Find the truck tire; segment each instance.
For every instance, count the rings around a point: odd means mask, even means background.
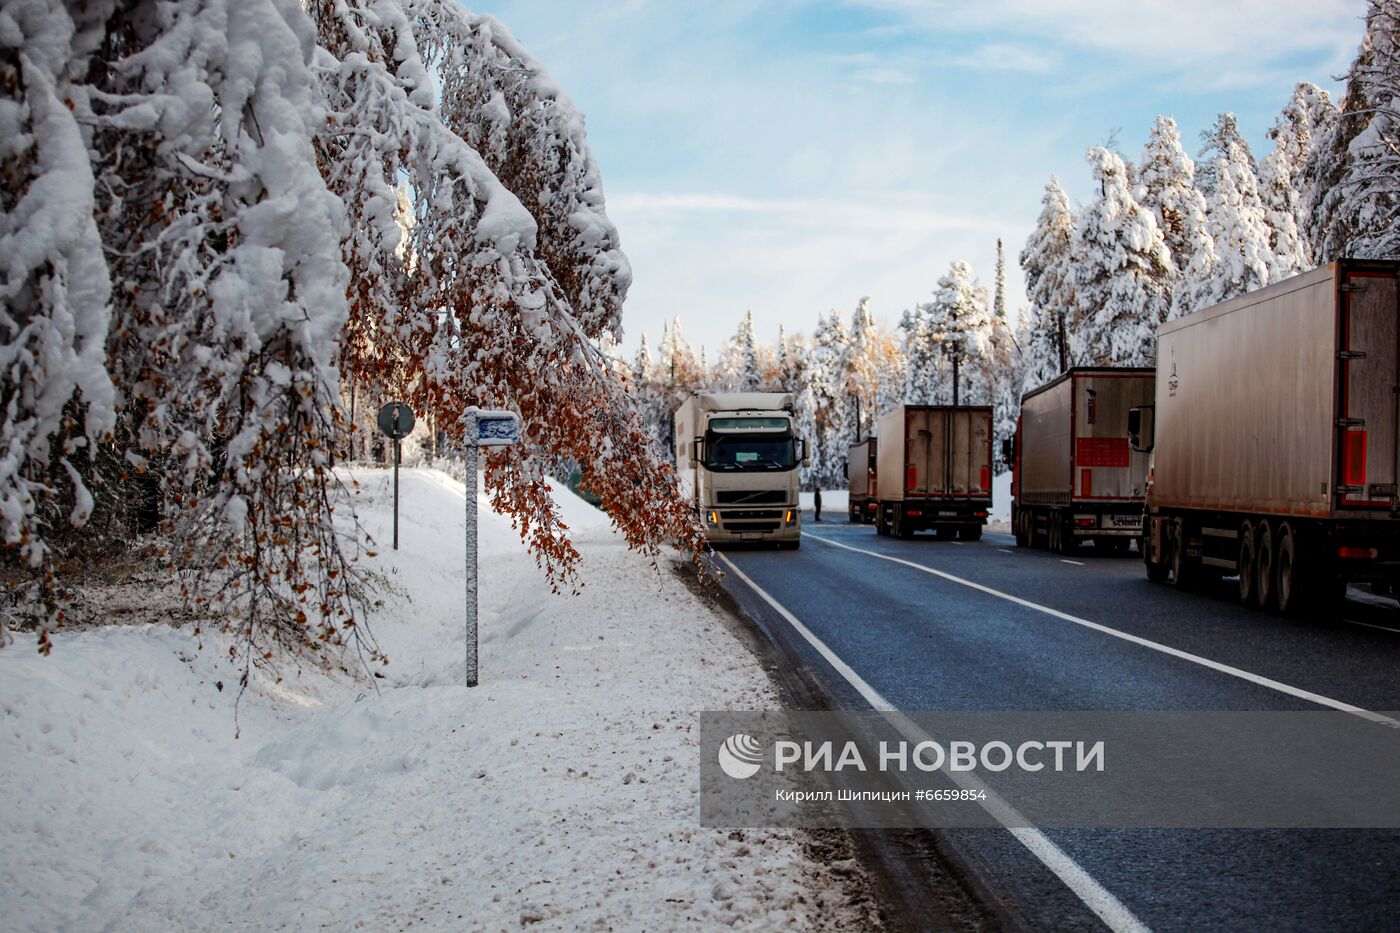
[[[1268,521],[1262,521],[1256,529],[1256,567],[1255,600],[1258,607],[1266,610],[1273,608],[1276,596],[1276,546],[1274,541],[1272,527]]]
[[[983,526],[974,524],[962,526],[959,532],[959,536],[962,541],[974,542],[978,541],[982,538]]]
[[[1022,511],[1018,511],[1015,517],[1015,542],[1017,547],[1026,548],[1030,546],[1031,540],[1031,535],[1030,518],[1029,513]]]
[[[1150,582],[1157,583],[1166,583],[1170,574],[1170,565],[1164,561],[1160,562],[1155,562],[1147,558],[1147,550],[1144,548],[1144,564],[1147,578]]]
[[[1297,615],[1305,604],[1306,574],[1300,574],[1298,543],[1296,535],[1290,523],[1284,523],[1280,528],[1277,535],[1275,584],[1275,599],[1277,608],[1280,613],[1291,616]]]
[[[1073,533],[1073,528],[1070,517],[1066,515],[1052,519],[1052,533],[1056,538],[1056,542],[1052,549],[1063,555],[1071,555],[1077,553],[1079,543]]]
[[[1195,589],[1198,579],[1195,566],[1191,564],[1190,560],[1186,553],[1186,530],[1183,522],[1179,520],[1171,525],[1171,531],[1169,548],[1170,558],[1171,583],[1174,588],[1185,590]]]
[[[1239,576],[1238,593],[1240,604],[1247,606],[1254,606],[1257,596],[1257,567],[1255,537],[1255,530],[1252,522],[1246,521],[1240,528],[1237,561],[1237,569]]]

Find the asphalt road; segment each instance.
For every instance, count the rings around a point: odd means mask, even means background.
[[[1015,548],[1012,536],[989,532],[977,543],[877,538],[872,526],[849,525],[840,514],[815,525],[807,512],[800,551],[734,550],[723,555],[820,639],[853,671],[896,708],[910,710],[1304,710],[1321,708],[1315,701],[1221,670],[1223,666],[1376,712],[1400,710],[1400,609],[1392,602],[1355,594],[1333,618],[1286,619],[1239,607],[1223,593],[1182,593],[1147,581],[1135,551],[1124,557],[1095,556],[1091,547],[1072,557]],[[1400,831],[1379,830],[1047,830],[1042,833],[1144,926],[1161,930],[1372,930],[1400,928]],[[1001,830],[953,830],[950,835],[1002,908],[1034,929],[1095,929],[1104,926],[1081,898],[1011,833]],[[819,674],[838,707],[865,709],[867,701],[804,639],[793,637],[803,663]],[[726,583],[745,610],[770,627],[791,624],[732,573]],[[1015,597],[1195,656],[1189,660],[1005,599]],[[851,548],[895,557],[994,589],[1001,597]]]

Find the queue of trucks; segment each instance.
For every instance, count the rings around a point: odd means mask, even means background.
[[[1024,395],[1014,437],[1004,440],[1001,454],[1012,473],[1011,529],[1018,545],[1068,552],[1083,544],[1121,554],[1135,541],[1149,579],[1185,588],[1222,576],[1235,577],[1242,603],[1285,612],[1342,595],[1348,583],[1365,582],[1376,592],[1394,593],[1400,581],[1400,261],[1342,260],[1159,326],[1155,368],[1077,367]],[[880,416],[875,435],[849,448],[849,520],[876,525],[877,534],[904,537],[925,529],[940,537],[980,538],[992,507],[992,410],[988,407],[899,405]],[[714,541],[766,539],[797,546],[797,463],[806,457],[805,442],[795,436],[791,395],[755,397],[697,394],[676,413],[677,463],[690,465],[689,483]]]

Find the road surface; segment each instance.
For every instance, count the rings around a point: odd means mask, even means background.
[[[806,513],[801,551],[726,550],[731,568],[726,584],[746,611],[767,626],[793,628],[794,618],[831,651],[825,657],[802,636],[789,640],[839,707],[867,708],[871,690],[900,710],[1310,710],[1334,701],[1377,711],[1400,711],[1400,611],[1393,602],[1354,594],[1337,618],[1290,620],[1242,608],[1221,594],[1182,593],[1147,581],[1135,552],[1126,557],[1095,557],[1090,547],[1071,557],[1016,548],[1010,535],[989,532],[977,543],[877,537],[872,526],[850,525],[838,514],[816,525]],[[1047,830],[1027,840],[1002,830],[949,830],[971,869],[1009,915],[1036,929],[1282,930],[1393,929],[1400,925],[1400,830]]]

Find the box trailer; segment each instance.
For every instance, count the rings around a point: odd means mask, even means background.
[[[1399,433],[1397,429],[1400,346],[1399,262],[1340,261],[1163,325],[1158,332],[1155,406],[1138,410],[1134,419],[1135,447],[1152,450],[1144,556],[1149,578],[1185,586],[1208,575],[1238,575],[1239,596],[1244,603],[1290,611],[1313,600],[1339,597],[1350,581],[1369,581],[1379,589],[1393,588],[1400,576],[1400,504],[1397,500]]]
[[[1155,370],[1148,368],[1077,367],[1024,395],[1015,438],[1005,441],[1004,451],[1012,467],[1012,526],[1018,546],[1046,547],[1064,553],[1089,540],[1097,547],[1120,552],[1141,535],[1143,506],[1149,455],[1130,449],[1128,433],[1129,411],[1153,403]]]
[[[939,538],[957,534],[965,540],[979,540],[991,507],[992,487],[992,408],[984,406],[944,406],[900,405],[884,414],[878,421],[877,471],[880,476],[876,525],[878,534],[904,537],[920,530],[933,529]]]
[[[712,543],[741,542],[772,542],[783,548],[798,548],[800,541],[798,465],[806,462],[806,442],[796,436],[791,393],[697,393],[683,403],[674,414],[676,457],[683,493],[692,501]]]
[[[877,437],[870,437],[850,447],[848,451],[847,470],[849,505],[849,518],[852,523],[869,523],[874,522],[878,503]]]

